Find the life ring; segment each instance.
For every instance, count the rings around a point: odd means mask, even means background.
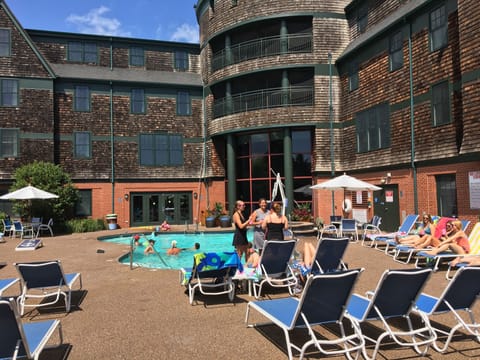
[[[350,213],[352,210],[352,204],[350,199],[345,199],[342,203],[342,210],[346,213]]]

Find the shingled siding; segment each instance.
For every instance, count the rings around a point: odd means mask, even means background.
[[[465,154],[473,152],[478,152],[480,148],[480,123],[479,119],[480,109],[480,93],[478,90],[480,87],[480,57],[478,51],[478,36],[480,29],[480,11],[477,0],[458,0],[458,7],[459,31],[459,57],[462,74],[462,85],[463,125],[463,136],[460,153]]]
[[[157,97],[147,97],[147,114],[130,114],[130,97],[121,92],[113,96],[113,124],[115,144],[114,152],[115,160],[115,178],[132,178],[132,173],[136,177],[143,179],[174,178],[184,178],[197,177],[201,160],[201,151],[202,128],[201,124],[202,104],[201,99],[192,98],[192,116],[176,116],[176,99]],[[92,92],[91,112],[79,112],[73,111],[73,98],[70,92],[56,94],[57,100],[59,123],[59,131],[62,140],[59,147],[58,160],[64,166],[74,179],[111,179],[110,100],[109,95]],[[184,138],[184,166],[170,166],[152,167],[140,166],[139,160],[138,139],[140,133],[162,132],[176,134],[182,134]],[[90,131],[92,138],[92,159],[76,159],[73,155],[73,136],[75,131]]]
[[[174,71],[174,54],[175,50],[185,50],[189,55],[189,67],[188,72],[199,72],[199,59],[198,51],[193,45],[177,48],[162,42],[141,40],[137,42],[117,40],[108,41],[109,37],[101,36],[84,36],[72,34],[70,37],[60,36],[54,33],[30,30],[31,37],[35,40],[35,44],[48,61],[59,64],[71,64],[75,62],[68,61],[68,45],[69,41],[75,41],[93,43],[97,44],[98,59],[97,63],[88,63],[84,65],[108,67],[125,68],[131,67],[141,69],[155,71]],[[129,65],[129,52],[130,46],[143,47],[144,51],[145,65],[142,67]],[[113,52],[111,55],[111,48]]]
[[[359,88],[353,91],[348,90],[348,74],[342,74],[342,121],[352,121],[351,130],[345,128],[346,139],[355,139],[355,114],[372,106],[386,102],[390,104],[391,148],[378,150],[363,154],[356,154],[356,147],[344,142],[342,162],[346,168],[357,169],[388,165],[394,163],[407,163],[410,156],[410,112],[409,95],[410,91],[409,72],[408,40],[404,34],[404,64],[402,68],[393,72],[389,71],[388,48],[359,64]],[[451,108],[452,120],[450,124],[434,127],[431,106],[431,86],[441,81],[448,81],[452,89],[460,77],[455,54],[458,41],[457,15],[455,11],[449,15],[449,43],[447,47],[435,52],[429,50],[428,20],[423,25],[422,29],[413,34],[412,40],[415,125],[415,161],[450,157],[458,155],[457,135],[458,122],[462,122],[462,112],[457,108],[463,106],[451,91]],[[379,38],[372,44],[357,51],[356,58],[362,59],[362,55],[374,52],[373,48],[379,43],[388,44],[388,38]],[[370,161],[375,153],[375,162]],[[403,28],[405,35],[408,29]]]

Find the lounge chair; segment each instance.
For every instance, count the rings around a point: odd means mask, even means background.
[[[414,327],[410,316],[412,312],[416,313],[415,302],[431,273],[431,269],[405,269],[403,270],[387,270],[382,275],[375,291],[369,292],[364,296],[353,294],[347,306],[348,316],[352,317],[361,324],[365,322],[379,321],[383,325],[384,331],[375,339],[364,334],[366,340],[376,345],[370,357],[365,350],[364,355],[365,359],[375,359],[384,338],[390,338],[397,344],[403,347],[413,347],[418,354],[425,354],[430,346],[436,339],[436,335],[430,326],[428,317],[422,313],[418,313],[424,323]],[[408,329],[393,328],[391,319],[402,319],[406,319]]]
[[[17,278],[9,278],[5,279],[0,279],[0,298],[2,297],[2,293],[13,285],[18,282],[19,284],[19,279]]]
[[[433,271],[437,271],[440,265],[443,260],[452,260],[458,257],[468,256],[475,255],[480,255],[480,223],[476,223],[469,236],[468,239],[470,246],[470,253],[464,255],[455,253],[451,251],[445,251],[435,255],[432,255],[422,251],[416,253],[416,258],[415,265],[418,269],[422,267],[424,262],[433,268]],[[446,272],[447,280],[449,277],[449,271]]]
[[[54,219],[50,218],[47,224],[40,224],[38,227],[36,236],[38,237],[41,233],[45,231],[49,231],[51,236],[53,237],[53,230],[52,228],[53,224],[53,220]]]
[[[329,237],[329,238],[338,236],[338,230],[336,226],[331,224],[327,225],[325,225],[320,231],[317,236],[317,240],[319,241],[324,237]]]
[[[437,297],[422,293],[416,302],[416,306],[420,312],[427,314],[430,318],[436,315],[451,313],[457,324],[447,331],[443,325],[441,329],[437,327],[433,327],[434,331],[439,334],[448,336],[442,344],[438,341],[433,342],[433,348],[438,351],[443,353],[448,347],[456,331],[461,329],[465,330],[468,334],[473,335],[480,343],[480,325],[477,321],[476,323],[472,309],[480,295],[480,267],[465,267],[458,270],[452,280],[447,286],[441,295]],[[467,321],[462,317],[460,313],[462,309],[468,316]]]
[[[46,346],[49,340],[56,330],[58,330],[59,338],[59,342],[58,346],[63,343],[63,335],[61,325],[59,320],[48,320],[24,323],[22,322],[17,310],[15,302],[12,298],[8,300],[0,300],[0,332],[1,336],[0,347],[0,359],[14,359],[27,357],[29,359],[38,359],[41,353]]]
[[[38,229],[40,225],[41,225],[43,220],[42,217],[32,217],[30,223],[33,229],[33,231],[35,234],[38,233]]]
[[[235,291],[235,285],[232,280],[238,268],[242,266],[239,258],[237,252],[225,252],[223,253],[198,253],[194,255],[194,265],[191,271],[190,277],[185,280],[188,287],[189,299],[189,303],[193,305],[196,288],[204,295],[218,295],[227,294],[230,301],[234,301]]]
[[[20,310],[20,315],[24,314],[25,307],[39,307],[51,305],[57,303],[62,294],[65,300],[66,311],[69,312],[71,307],[71,294],[74,283],[78,280],[80,289],[82,288],[82,279],[80,273],[73,273],[65,274],[63,270],[61,262],[57,260],[42,262],[18,263],[14,264],[19,272],[22,286],[22,294],[16,299]],[[30,299],[43,299],[55,296],[55,298],[46,302],[42,302],[26,303]]]
[[[418,218],[418,214],[409,214],[404,220],[399,228],[397,232],[392,233],[380,234],[373,234],[367,235],[371,241],[369,245],[377,250],[383,251],[388,254],[391,247],[396,245],[395,237],[409,234],[416,222]]]
[[[318,243],[311,271],[312,274],[318,274],[343,270],[347,270],[347,267],[342,259],[349,242],[349,238],[343,237],[345,238],[323,238]]]
[[[297,285],[298,281],[289,263],[296,245],[296,240],[286,240],[282,241],[268,240],[265,243],[259,262],[259,266],[261,271],[261,277],[258,282],[253,282],[253,289],[255,298],[259,298],[264,285],[267,284],[275,288],[287,288],[290,294],[294,295],[294,289]]]
[[[345,317],[346,304],[361,271],[357,269],[343,272],[316,275],[308,278],[305,285],[304,290],[300,298],[290,297],[259,301],[250,301],[247,305],[245,323],[250,327],[260,326],[273,323],[281,328],[285,335],[287,350],[289,359],[293,359],[293,351],[300,352],[300,359],[302,359],[307,349],[313,345],[324,355],[336,355],[345,354],[349,359],[351,354],[357,353],[357,358],[364,349],[365,342],[358,325],[354,320]],[[317,338],[312,326],[321,325],[330,325],[335,323],[340,329],[340,337],[333,339]],[[290,338],[290,332],[298,328],[307,328],[310,339],[303,344],[294,344]],[[256,310],[272,322],[257,324],[249,324],[250,309]],[[344,319],[351,322],[353,333],[346,335],[343,322]]]

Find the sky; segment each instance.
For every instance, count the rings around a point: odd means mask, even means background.
[[[115,36],[181,42],[198,43],[198,27],[194,7],[198,0],[136,0],[132,1],[122,0],[5,0],[8,6],[21,24],[26,29],[42,30]]]

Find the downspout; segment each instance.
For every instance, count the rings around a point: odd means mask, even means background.
[[[110,104],[110,136],[111,158],[111,186],[112,190],[111,207],[111,213],[115,213],[115,176],[114,153],[114,139],[113,116],[113,85],[112,81],[109,82],[110,88],[110,96],[109,100]],[[113,71],[113,38],[110,38],[110,71]]]
[[[417,171],[415,163],[415,135],[414,122],[415,118],[414,113],[414,95],[413,82],[412,43],[412,26],[410,22],[409,25],[408,45],[409,53],[409,71],[410,93],[410,121],[411,143],[411,164],[413,180],[414,211],[415,214],[418,214],[418,204],[417,181]]]
[[[333,115],[332,92],[333,94],[332,87],[332,56],[331,52],[328,52],[329,72],[329,114],[330,136],[330,146],[331,168],[331,173],[332,179],[335,175],[335,163],[334,142],[333,119]],[[334,191],[332,191],[332,215],[335,215],[335,202]]]

